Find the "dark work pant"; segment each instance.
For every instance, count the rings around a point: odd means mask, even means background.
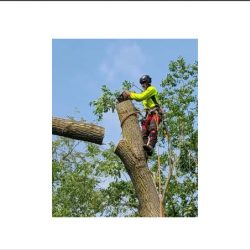
[[[159,127],[161,120],[158,114],[154,112],[150,112],[152,113],[148,114],[146,120],[142,126],[142,135],[144,144],[146,144],[151,146],[154,148],[157,142],[158,131],[157,130],[157,124]]]

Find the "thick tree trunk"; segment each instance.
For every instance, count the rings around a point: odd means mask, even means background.
[[[52,117],[52,134],[66,137],[79,140],[90,142],[97,144],[102,145],[105,131],[105,128],[92,124],[88,124],[83,122],[75,121],[64,119]]]
[[[122,127],[123,139],[119,141],[116,147],[115,152],[124,164],[129,175],[132,181],[137,197],[139,201],[139,212],[142,217],[160,217],[159,200],[157,191],[152,179],[150,171],[147,165],[143,148],[143,143],[141,131],[139,125],[138,119],[136,113],[128,117],[123,123]],[[117,110],[121,122],[129,113],[137,111],[136,110],[131,100],[128,100],[117,104]]]

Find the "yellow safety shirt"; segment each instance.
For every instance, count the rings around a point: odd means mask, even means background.
[[[146,109],[150,109],[154,107],[155,105],[154,100],[153,102],[152,97],[153,99],[154,97],[158,104],[159,103],[158,94],[156,88],[152,86],[149,86],[145,91],[140,94],[133,93],[133,91],[130,95],[130,98],[135,100],[138,101],[142,101],[145,108]]]

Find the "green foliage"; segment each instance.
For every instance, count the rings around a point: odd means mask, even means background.
[[[184,141],[180,143],[180,149],[179,160],[177,166],[179,170],[183,173],[195,173],[196,167],[197,165],[194,157],[193,157],[188,149],[189,147],[189,143],[186,141]]]
[[[94,106],[94,108],[95,108],[93,112],[97,117],[97,121],[101,121],[103,118],[103,114],[108,112],[110,111],[114,112],[118,101],[117,102],[117,97],[121,94],[119,90],[115,90],[113,93],[106,85],[102,85],[101,90],[102,90],[101,97],[100,97],[96,100],[89,103],[90,106]],[[128,81],[125,80],[122,84],[122,89],[125,90],[131,90],[132,86],[132,84]]]
[[[88,156],[91,160],[95,160],[91,156],[91,151],[87,143],[86,151],[80,152],[76,151],[76,147],[81,143],[74,140],[61,137],[59,137],[52,143],[53,152],[52,175],[52,183],[53,191],[52,202],[53,206],[52,213],[53,217],[69,217],[92,216],[97,212],[96,208],[100,202],[101,194],[96,188],[100,182],[100,175],[96,174],[95,162],[87,161],[85,157]],[[92,205],[96,202],[96,206]],[[90,177],[95,176],[94,179]]]
[[[52,179],[53,193],[52,200],[53,204],[52,215],[56,217],[92,217],[96,216],[115,217],[119,216],[128,217],[138,217],[138,203],[133,186],[120,159],[114,153],[115,145],[111,142],[108,149],[89,143],[80,142],[58,136],[52,143]],[[162,129],[159,134],[159,142],[161,150],[161,173],[162,193],[170,170],[173,170],[164,201],[165,211],[169,217],[198,217],[198,100],[197,96],[198,80],[198,61],[188,65],[183,58],[179,57],[176,61],[171,61],[168,66],[169,72],[161,84],[162,90],[158,89],[160,103],[166,111],[165,119],[172,143],[165,138]],[[101,97],[89,104],[94,107],[94,113],[98,121],[102,120],[103,114],[110,111],[114,113],[117,102],[116,98],[120,94],[118,90],[112,91],[103,84]],[[158,172],[157,147],[148,163],[149,168],[156,174],[157,191],[159,182]],[[124,81],[121,88],[131,90],[133,86],[129,81]],[[141,105],[135,101],[135,106]]]
[[[125,90],[129,90],[130,91],[132,87],[132,84],[128,81],[125,80],[122,84],[122,89]]]
[[[99,146],[91,143],[87,143],[62,137],[57,137],[52,143],[52,217],[89,217],[104,216],[108,217],[125,216],[132,216],[139,212],[137,210],[138,203],[131,182],[126,174],[125,169],[119,158],[114,153],[114,144],[110,143],[109,148],[104,150]],[[122,180],[126,177],[126,181]]]
[[[171,136],[172,142],[172,157],[171,157],[173,164],[175,161],[175,178],[172,178],[168,186],[166,199],[165,200],[166,210],[168,216],[181,217],[186,216],[191,217],[198,216],[198,131],[198,126],[197,122],[198,114],[198,100],[197,96],[198,78],[198,62],[196,62],[192,65],[186,63],[182,57],[180,57],[175,61],[171,61],[169,64],[169,69],[170,73],[168,73],[166,79],[162,81],[161,86],[163,90],[160,94],[160,99],[163,106],[167,113],[166,120],[168,128],[168,132]],[[170,150],[168,146],[168,154]]]
[[[101,214],[107,217],[117,217],[118,215],[122,215],[126,217],[130,217],[131,215],[135,216],[135,215],[139,216],[138,211],[138,201],[135,195],[134,189],[131,182],[127,180],[121,180],[119,181],[111,182],[108,187],[107,189],[102,189],[102,193],[105,198],[105,208],[106,206],[105,212]]]
[[[109,88],[105,85],[101,85],[103,86],[101,87],[102,93],[100,98],[98,98],[98,100],[90,102],[89,105],[92,106],[92,104],[95,108],[96,109],[92,112],[98,117],[97,121],[101,121],[103,117],[103,113],[107,113],[109,110],[113,110],[111,111],[114,112],[116,105],[116,98],[119,94],[119,91],[115,91],[115,93],[112,93]]]
[[[177,61],[170,61],[169,68],[170,72],[167,76],[165,80],[162,81],[161,86],[163,90],[160,94],[161,102],[167,112],[167,122],[169,130],[172,136],[172,146],[176,148],[181,135],[184,139],[190,138],[190,135],[195,132],[196,129],[194,125],[196,121],[198,114],[198,101],[196,92],[198,85],[198,63],[196,62],[192,65],[186,65],[186,64],[183,58],[179,57]]]

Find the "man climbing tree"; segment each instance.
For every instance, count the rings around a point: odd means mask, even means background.
[[[93,141],[93,134],[86,133],[88,124],[84,124],[59,122],[54,117],[52,130],[61,135],[53,143],[52,147],[53,159],[52,163],[53,207],[53,217],[85,217],[96,216],[115,217],[119,216],[130,217],[160,217],[160,202],[163,207],[162,213],[168,217],[198,217],[198,100],[197,96],[198,84],[198,61],[188,65],[183,58],[179,57],[176,61],[170,61],[168,68],[169,72],[161,84],[162,90],[157,93],[161,107],[165,109],[168,114],[167,119],[169,139],[165,140],[165,133],[158,132],[157,136],[160,141],[159,146],[163,149],[160,154],[161,168],[159,179],[156,178],[157,188],[151,181],[151,176],[148,170],[156,172],[159,166],[157,161],[158,155],[152,155],[149,164],[145,162],[141,132],[136,114],[139,113],[131,101],[125,102],[121,105],[116,103],[126,100],[127,93],[131,95],[130,100],[135,95],[128,91],[119,101],[120,90],[111,91],[106,85],[101,86],[102,94],[98,99],[89,104],[95,107],[93,112],[100,122],[104,113],[117,111],[120,122],[126,118],[125,123],[121,126],[123,139],[116,145],[110,141],[110,148],[104,149],[98,146],[96,140]],[[132,84],[125,80],[122,84],[122,90],[131,90]],[[70,139],[74,136],[80,134],[85,135],[76,140]],[[151,81],[148,86],[146,85],[142,94],[151,88]],[[83,140],[84,147],[78,148],[79,140]],[[167,117],[162,117],[162,124]],[[107,177],[110,181],[106,187]],[[162,196],[159,202],[160,189]],[[88,134],[90,140],[85,141]],[[141,140],[135,140],[135,136]],[[87,131],[91,132],[93,128]]]
[[[130,97],[130,99],[133,99],[137,101],[142,101],[143,105],[146,109],[146,113],[145,117],[142,122],[142,134],[144,145],[143,147],[145,152],[146,158],[148,160],[148,156],[152,156],[155,145],[156,145],[158,133],[158,127],[162,119],[161,116],[159,102],[157,89],[151,85],[152,80],[150,76],[148,75],[143,75],[139,80],[141,85],[144,90],[145,91],[140,94],[138,94],[125,90],[126,95]]]

